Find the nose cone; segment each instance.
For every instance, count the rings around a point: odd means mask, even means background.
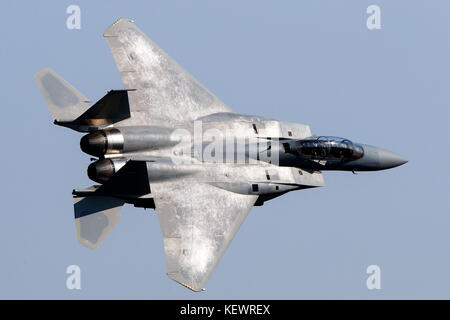
[[[349,169],[359,171],[372,171],[383,170],[393,168],[404,164],[408,161],[397,154],[390,151],[379,148],[374,146],[368,145],[362,145],[364,152],[363,156],[359,160],[352,161],[346,164]]]
[[[408,161],[400,156],[399,155],[387,150],[382,149],[378,149],[379,166],[381,170],[396,167],[404,164],[408,162]]]

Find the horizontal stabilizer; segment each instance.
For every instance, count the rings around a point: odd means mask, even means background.
[[[55,121],[55,124],[68,127],[78,131],[91,131],[121,121],[130,117],[130,110],[128,96],[128,90],[111,90],[101,99],[77,118],[72,121]]]
[[[104,196],[90,196],[86,197],[74,197],[74,203],[75,221],[77,237],[77,241],[88,248],[95,249],[99,247],[99,246],[121,218],[120,216],[116,216],[117,213],[123,205],[124,201],[117,198]]]
[[[48,68],[45,68],[36,73],[35,78],[49,109],[52,116],[55,121],[72,121],[85,112],[89,107],[88,103],[89,99],[86,97],[58,75],[52,70]]]

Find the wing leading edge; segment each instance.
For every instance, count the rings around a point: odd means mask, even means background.
[[[129,92],[130,106],[132,117],[128,122],[135,124],[148,123],[155,123],[167,121],[177,123],[194,120],[199,117],[219,112],[232,112],[229,108],[173,60],[141,31],[130,19],[120,19],[105,30],[104,35],[121,75],[122,81],[125,89],[136,89]]]

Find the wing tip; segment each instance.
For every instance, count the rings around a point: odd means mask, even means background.
[[[134,24],[134,20],[126,18],[119,18],[114,22],[104,31],[103,35],[104,37],[113,36],[115,35],[115,29],[120,26],[124,24]]]
[[[188,284],[176,278],[174,274],[167,273],[167,276],[174,281],[190,290],[194,292],[200,292],[205,291],[205,288],[201,286],[198,287],[192,284]],[[178,274],[177,272],[176,274]]]

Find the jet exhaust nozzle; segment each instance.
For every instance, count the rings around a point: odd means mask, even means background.
[[[87,173],[89,178],[94,181],[100,183],[104,183],[111,179],[112,176],[125,165],[126,161],[122,159],[103,159],[92,163],[88,166]]]
[[[100,157],[104,155],[104,154],[119,153],[123,150],[124,141],[124,137],[118,129],[114,128],[112,129],[104,130],[100,130],[92,132],[82,137],[80,141],[80,147],[82,151],[90,155]]]

